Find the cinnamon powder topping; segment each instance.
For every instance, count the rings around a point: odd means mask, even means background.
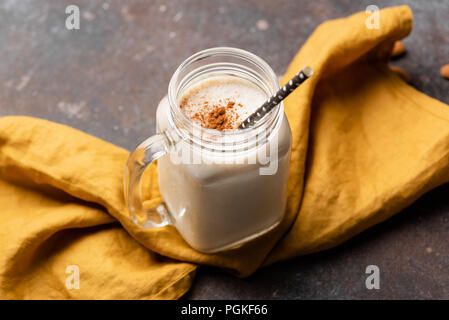
[[[198,123],[203,127],[209,129],[215,129],[220,131],[224,131],[233,130],[237,128],[240,123],[237,122],[239,115],[234,111],[235,102],[226,100],[219,99],[219,104],[210,106],[207,100],[204,102],[199,112],[189,116],[192,120]],[[191,108],[193,106],[189,106],[185,98],[180,105],[181,109]]]
[[[237,130],[242,121],[250,115],[252,109],[259,106],[267,99],[265,92],[255,84],[248,80],[226,75],[227,76],[211,76],[206,79],[199,80],[185,87],[184,91],[179,98],[178,102],[184,115],[200,126],[209,129],[224,131],[232,131]]]

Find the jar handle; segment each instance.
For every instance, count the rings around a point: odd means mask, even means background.
[[[137,225],[146,228],[152,228],[164,226],[172,223],[170,217],[167,212],[160,207],[150,208],[144,208],[142,198],[141,182],[142,176],[146,168],[153,162],[169,152],[170,140],[166,132],[162,132],[150,137],[138,145],[131,153],[126,164],[124,178],[124,191],[125,201],[128,207],[131,220]]]

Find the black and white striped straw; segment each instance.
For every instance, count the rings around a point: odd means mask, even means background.
[[[306,80],[313,75],[313,70],[309,67],[305,67],[297,74],[285,85],[274,95],[269,98],[265,103],[246,119],[239,125],[238,129],[244,129],[252,126],[269,112],[276,106],[301,84]]]

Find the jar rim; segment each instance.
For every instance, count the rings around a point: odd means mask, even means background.
[[[269,81],[269,83],[265,83],[270,91],[270,95],[278,91],[280,87],[277,77],[273,70],[263,59],[252,53],[242,49],[230,47],[215,47],[200,51],[192,55],[182,62],[176,70],[171,78],[168,88],[168,98],[172,120],[176,120],[186,127],[191,128],[187,131],[195,131],[209,136],[213,136],[219,138],[230,138],[238,141],[247,137],[249,133],[261,132],[262,133],[267,131],[267,129],[273,129],[279,127],[283,117],[283,104],[282,102],[272,110],[269,114],[259,121],[253,126],[248,128],[229,131],[220,131],[203,127],[191,119],[182,111],[178,101],[178,88],[182,78],[181,74],[190,66],[196,62],[212,57],[221,57],[236,58],[250,63],[262,71]],[[262,76],[256,72],[255,74],[262,83]],[[171,124],[177,129],[175,121]]]

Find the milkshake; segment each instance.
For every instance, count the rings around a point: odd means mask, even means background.
[[[230,153],[227,158],[221,153],[215,154],[190,149],[194,153],[201,153],[197,158],[203,163],[180,163],[168,155],[158,159],[159,183],[162,196],[178,230],[191,246],[203,252],[211,252],[232,246],[263,234],[276,227],[283,217],[286,205],[288,172],[289,168],[291,135],[287,120],[283,118],[277,131],[272,135],[269,142],[238,154]],[[214,76],[198,82],[186,89],[180,96],[178,103],[183,113],[192,121],[205,128],[225,132],[234,132],[240,123],[260,106],[269,97],[268,93],[249,80],[228,76]],[[270,151],[270,144],[276,140],[276,145],[273,151],[278,154],[271,160],[276,162],[277,171],[269,175],[261,175],[260,168],[265,165],[259,163],[260,147]],[[158,131],[168,130],[169,105],[166,98],[160,102],[157,112]],[[177,147],[178,152],[190,148],[182,140]]]
[[[157,134],[148,138],[137,146],[131,153],[125,169],[124,194],[132,222],[144,228],[159,228],[170,224],[175,226],[187,243],[196,250],[208,253],[230,249],[273,230],[283,220],[287,198],[287,185],[291,148],[291,133],[281,102],[249,128],[238,129],[239,125],[271,96],[279,90],[279,83],[273,71],[262,59],[244,50],[222,47],[203,50],[186,59],[176,70],[169,83],[167,96],[160,101],[156,113]],[[157,160],[159,185],[164,205],[157,207],[143,208],[141,179],[149,164]]]

